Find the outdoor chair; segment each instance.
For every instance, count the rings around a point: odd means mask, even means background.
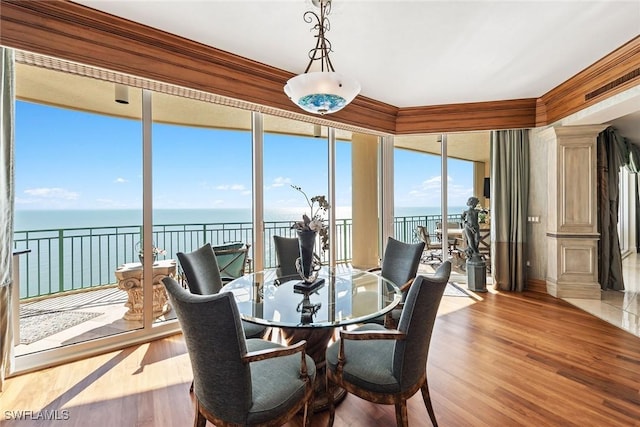
[[[288,347],[261,339],[246,339],[242,331],[239,312],[232,293],[228,292],[211,295],[198,295],[187,292],[172,277],[164,277],[163,282],[182,329],[194,376],[195,414],[194,426],[204,427],[207,421],[219,426],[240,425],[280,426],[293,418],[299,411],[303,410],[303,426],[308,424],[308,406],[313,395],[316,370],[314,360],[305,353],[306,340]]]
[[[458,247],[461,243],[462,238],[454,236],[449,235],[447,239],[448,249],[450,256],[454,251],[458,250]],[[447,222],[447,231],[454,230],[460,230],[462,227],[461,223],[457,222]],[[436,226],[436,230],[440,230],[436,235],[438,240],[442,243],[442,223],[437,221]]]
[[[416,234],[419,240],[425,244],[425,247],[422,255],[420,261],[424,263],[428,263],[433,264],[436,260],[442,263],[442,245],[436,242],[432,242],[428,231],[426,227],[422,226],[417,226],[416,230]]]
[[[425,242],[413,243],[404,243],[389,236],[385,250],[381,266],[367,270],[371,272],[379,271],[382,277],[392,282],[402,290],[402,301],[405,299],[407,290],[416,276],[422,254],[425,246]],[[393,311],[400,310],[396,308],[385,316],[380,316],[368,321],[374,323],[383,324],[391,322],[393,317]],[[399,311],[394,315],[399,319]],[[393,326],[392,322],[389,326]]]
[[[363,325],[352,331],[340,330],[340,339],[326,350],[328,388],[338,386],[363,399],[374,403],[395,405],[396,421],[398,426],[407,426],[407,408],[406,401],[420,389],[427,410],[433,426],[437,425],[428,387],[426,368],[431,337],[439,305],[451,272],[451,265],[449,261],[444,261],[432,277],[417,276],[409,288],[397,329],[391,330],[375,324]],[[328,392],[330,413],[329,426],[333,425],[335,410],[332,394]]]
[[[214,246],[213,249],[216,256],[221,276],[225,282],[225,278],[235,279],[244,275],[248,262],[248,254],[250,245],[240,242],[234,242],[218,246]]]

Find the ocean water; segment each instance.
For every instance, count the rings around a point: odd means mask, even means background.
[[[15,211],[14,226],[14,231],[41,230],[67,228],[79,228],[109,226],[138,226],[142,224],[142,210],[117,210],[19,210]],[[153,219],[155,224],[167,225],[172,224],[232,223],[251,222],[252,218],[252,210],[247,208],[235,209],[159,209],[154,211]],[[298,220],[305,211],[299,208],[279,208],[277,209],[265,209],[265,221],[285,221]],[[440,215],[440,207],[395,207],[395,217],[404,216]],[[351,219],[351,209],[338,207],[336,215],[337,219]],[[461,213],[465,207],[449,207],[449,214]]]
[[[20,267],[21,285],[21,298],[115,283],[114,271],[120,264],[137,261],[137,248],[140,239],[138,227],[142,224],[142,212],[138,210],[17,210],[15,214],[15,249],[31,249],[28,254],[22,256]],[[211,233],[204,237],[214,245],[227,241],[247,241],[251,235],[251,209],[192,209],[188,210],[154,210],[154,226],[171,225],[196,225],[187,229],[196,231],[160,231],[156,234],[154,243],[167,251],[166,257],[175,259],[175,253],[180,250],[191,250],[201,242],[201,224],[226,224],[243,223],[243,226],[210,227]],[[271,222],[300,220],[304,208],[279,208],[265,211],[265,222],[271,233],[277,233],[282,224],[267,224]],[[399,207],[395,209],[395,217],[440,215],[439,207]],[[267,237],[265,250],[265,266],[275,266],[275,253],[271,243],[271,237]],[[351,218],[351,209],[337,209],[337,220]],[[336,243],[338,250],[348,251],[349,243],[344,241]],[[450,208],[450,214],[462,212],[462,208]],[[110,227],[117,227],[127,227],[116,232]],[[63,239],[59,239],[61,229],[65,230]],[[283,227],[288,230],[288,223]],[[349,257],[346,251],[343,256]]]

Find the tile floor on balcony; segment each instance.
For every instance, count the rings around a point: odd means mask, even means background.
[[[142,327],[141,322],[123,320],[123,315],[128,310],[124,305],[127,299],[127,293],[114,286],[85,292],[48,298],[35,302],[21,304],[22,308],[39,310],[76,311],[101,313],[95,317],[29,344],[20,344],[14,349],[17,356],[120,333]],[[640,256],[635,254],[622,260],[627,291],[603,291],[601,300],[587,300],[567,299],[568,302],[635,335],[640,337]],[[454,268],[450,280],[462,288],[466,288],[467,278],[466,273],[458,268]],[[419,273],[432,274],[434,270],[434,265],[423,263],[419,269]],[[166,316],[160,317],[159,321],[175,319],[174,311],[170,311]],[[487,275],[487,286],[491,292],[492,280],[490,275]]]
[[[14,348],[16,356],[27,354],[112,335],[143,327],[141,321],[124,320],[123,316],[128,309],[124,305],[127,300],[127,293],[114,285],[90,290],[47,298],[21,304],[21,312],[71,312],[94,313],[95,317],[63,329],[29,344],[22,343]],[[171,311],[158,319],[159,321],[175,319],[175,314]],[[22,329],[20,338],[26,338]]]

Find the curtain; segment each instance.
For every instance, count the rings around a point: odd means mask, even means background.
[[[640,176],[636,174],[634,195],[635,194],[635,226],[636,248],[636,252],[640,253]]]
[[[492,186],[491,190],[492,216],[492,269],[496,288],[507,291],[523,291],[526,283],[526,244],[529,179],[529,163],[528,130],[510,130],[492,131],[491,136],[491,168]]]
[[[0,57],[2,78],[0,82],[0,234],[0,392],[3,388],[5,376],[10,372],[13,356],[13,338],[11,322],[11,295],[12,273],[11,269],[13,233],[13,169],[14,161],[13,157],[14,89],[15,85],[14,74],[14,51],[0,46]]]
[[[633,172],[637,173],[638,157],[637,158],[638,149],[620,136],[614,128],[609,127],[598,135],[597,142],[597,171],[598,193],[597,201],[598,211],[598,230],[600,237],[598,244],[598,279],[602,289],[624,290],[624,285],[622,269],[622,261],[618,231],[619,193],[619,171],[622,166],[626,166]]]
[[[624,281],[622,275],[622,257],[620,253],[620,242],[618,236],[618,212],[619,190],[620,186],[618,174],[625,158],[628,158],[628,151],[618,144],[616,135],[610,126],[598,135],[597,145],[598,159],[598,233],[600,233],[600,240],[598,240],[598,281],[601,289],[609,289],[624,290]]]

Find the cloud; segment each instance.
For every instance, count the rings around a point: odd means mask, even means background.
[[[24,192],[30,196],[40,198],[50,199],[71,200],[75,200],[79,199],[79,193],[56,187],[50,188],[40,188],[26,189]]]
[[[272,183],[269,187],[272,188],[280,187],[291,184],[291,179],[289,178],[282,177],[278,177],[274,179]]]
[[[247,191],[245,186],[241,184],[225,184],[216,186],[217,191],[218,190],[225,191],[240,191],[242,192]]]
[[[128,182],[128,180],[124,178],[119,177],[114,180],[114,183],[124,183]]]

